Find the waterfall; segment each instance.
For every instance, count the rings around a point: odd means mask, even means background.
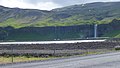
[[[98,37],[97,36],[97,26],[99,25],[95,24],[94,27],[94,38]]]

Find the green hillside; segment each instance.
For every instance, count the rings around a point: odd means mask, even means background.
[[[44,10],[29,9],[11,8],[0,6],[0,40],[5,41],[11,40],[18,41],[35,41],[54,40],[61,40],[74,39],[78,39],[93,38],[94,36],[94,24],[98,24],[98,37],[107,37],[116,38],[120,38],[120,2],[94,2],[96,3],[91,3],[76,5],[69,6],[61,8],[54,9],[50,11]]]
[[[42,10],[28,9],[12,8],[11,8],[0,6],[0,27],[2,27],[11,26],[17,28],[26,27],[30,26],[28,27],[38,27],[55,26],[69,26],[85,24],[91,24],[95,23],[99,24],[103,24],[111,22],[114,19],[120,19],[120,11],[119,6],[120,8],[120,2],[98,2],[94,3],[90,3],[78,5],[74,5],[61,8],[51,10],[51,11]]]
[[[116,38],[120,38],[120,30],[115,30],[110,32],[109,32],[104,35],[103,36],[103,37],[107,37]]]

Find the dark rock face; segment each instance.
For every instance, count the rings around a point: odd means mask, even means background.
[[[67,26],[53,27],[26,27],[17,29],[11,28],[13,27],[0,28],[2,31],[0,32],[5,31],[6,31],[6,32],[8,35],[9,36],[13,35],[12,36],[15,34],[15,35],[18,34],[18,36],[22,33],[27,35],[28,34],[29,36],[29,33],[36,34],[40,34],[38,35],[44,39],[38,39],[41,40],[51,40],[58,39],[62,40],[73,39],[84,38],[89,37],[93,37],[94,25],[81,25],[77,26]],[[51,36],[50,38],[48,37]],[[7,38],[6,36],[5,38]],[[2,37],[2,34],[1,35]]]
[[[51,27],[53,26],[49,27],[23,27],[25,28],[13,29],[15,28],[8,26],[10,27],[0,28],[0,39],[3,40],[13,40],[20,41],[20,40],[18,40],[14,39],[14,37],[18,37],[18,39],[21,38],[21,42],[22,41],[31,41],[29,40],[33,41],[38,40],[38,41],[42,40],[40,41],[48,40],[52,40],[56,39],[63,40],[78,39],[81,39],[94,37],[94,24],[92,25],[85,25],[71,26],[67,26]],[[97,30],[98,28],[97,32],[97,36],[100,37],[107,33],[112,31],[117,30],[117,31],[120,30],[120,21],[118,20],[113,20],[111,23],[107,24],[102,24],[98,25]],[[26,37],[27,35],[28,37],[28,38]],[[10,39],[8,38],[11,37]],[[23,39],[24,38],[26,39]],[[37,38],[39,39],[36,39]]]

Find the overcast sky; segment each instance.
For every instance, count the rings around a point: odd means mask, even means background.
[[[120,0],[0,0],[0,5],[7,7],[12,7],[10,8],[17,7],[22,8],[33,9],[48,10],[55,9],[53,8],[58,8],[71,5],[80,4],[88,3],[93,2],[107,2],[116,1],[120,1]]]

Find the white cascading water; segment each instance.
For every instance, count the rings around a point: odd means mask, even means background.
[[[97,26],[99,25],[95,24],[94,27],[94,38],[98,37],[97,36]]]

